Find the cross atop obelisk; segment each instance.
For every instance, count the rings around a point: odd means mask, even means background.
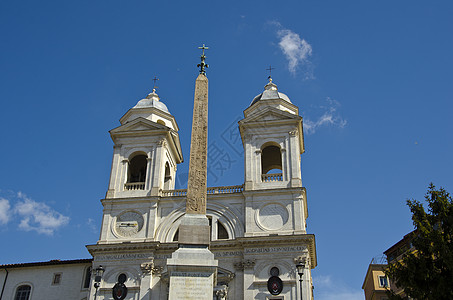
[[[202,47],[197,47],[200,49],[202,49],[201,62],[201,63],[196,66],[199,67],[200,67],[200,74],[201,74],[205,75],[206,73],[205,68],[207,68],[210,66],[205,63],[206,56],[205,55],[205,50],[210,49],[204,45],[204,43]]]

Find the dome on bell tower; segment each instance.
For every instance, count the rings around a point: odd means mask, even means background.
[[[144,118],[154,122],[159,123],[177,131],[178,129],[174,116],[170,113],[166,105],[161,101],[157,93],[155,88],[153,88],[152,92],[147,95],[146,98],[139,100],[136,105],[131,108],[126,113],[120,120],[121,124],[126,124],[124,123],[130,122],[138,118]]]
[[[260,94],[255,97],[254,98],[250,105],[251,106],[257,102],[261,100],[280,99],[284,100],[290,103],[292,103],[291,102],[287,95],[278,91],[277,86],[276,84],[272,82],[272,78],[269,77],[269,83],[265,85],[265,90]]]
[[[298,113],[298,108],[292,103],[287,95],[278,91],[277,86],[273,81],[271,77],[269,77],[269,82],[264,86],[264,91],[255,97],[249,106],[244,112],[245,118],[249,115],[257,113],[267,108],[272,107],[281,111],[285,111],[297,115]]]
[[[133,108],[148,108],[153,107],[163,111],[169,113],[167,106],[162,102],[161,102],[159,97],[156,92],[156,91],[155,87],[152,92],[145,98],[139,101]]]

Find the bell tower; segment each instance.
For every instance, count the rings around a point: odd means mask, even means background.
[[[265,90],[254,98],[251,104],[244,112],[244,119],[238,122],[244,149],[245,190],[251,190],[277,188],[302,187],[300,160],[300,156],[304,151],[302,120],[298,113],[298,109],[285,94],[278,92],[277,86],[269,77],[269,82],[265,86]]]
[[[155,208],[162,190],[170,190],[174,189],[177,165],[183,161],[177,123],[165,104],[161,102],[154,88],[146,98],[141,100],[120,119],[120,126],[109,132],[114,143],[114,147],[109,186],[106,197],[103,201],[104,211],[101,233],[99,243],[103,244],[121,241],[140,240],[153,241],[155,232],[155,221],[158,216]]]
[[[159,97],[154,89],[146,98],[141,100],[120,119],[121,125],[109,132],[114,143],[114,148],[109,187],[105,198],[121,198],[135,196],[147,196],[158,195],[159,191],[174,189],[177,164],[183,161],[181,146],[179,141],[178,126],[174,118],[168,110],[165,104],[161,102]]]

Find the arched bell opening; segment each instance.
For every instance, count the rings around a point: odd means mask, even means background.
[[[279,145],[275,143],[267,143],[262,146],[261,153],[261,171],[262,182],[277,181],[283,181],[282,172],[282,158],[281,149]]]
[[[145,187],[146,174],[147,164],[147,155],[139,153],[137,154],[133,154],[129,160],[128,167],[128,177],[127,182],[125,186],[127,190],[143,190]]]
[[[165,165],[164,182],[164,190],[170,190],[172,188],[171,185],[172,176],[171,175],[171,170],[168,162],[167,161]]]

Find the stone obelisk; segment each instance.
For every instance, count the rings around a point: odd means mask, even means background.
[[[199,48],[203,50],[200,65],[200,73],[196,80],[195,89],[191,143],[189,169],[189,175],[186,205],[186,213],[182,219],[179,229],[179,247],[167,261],[167,270],[170,277],[169,300],[192,299],[201,299],[212,300],[218,263],[213,254],[208,248],[210,240],[210,231],[209,222],[206,216],[207,165],[207,138],[208,116],[208,81],[205,70],[208,66],[205,62],[204,50],[208,48],[204,45]]]

